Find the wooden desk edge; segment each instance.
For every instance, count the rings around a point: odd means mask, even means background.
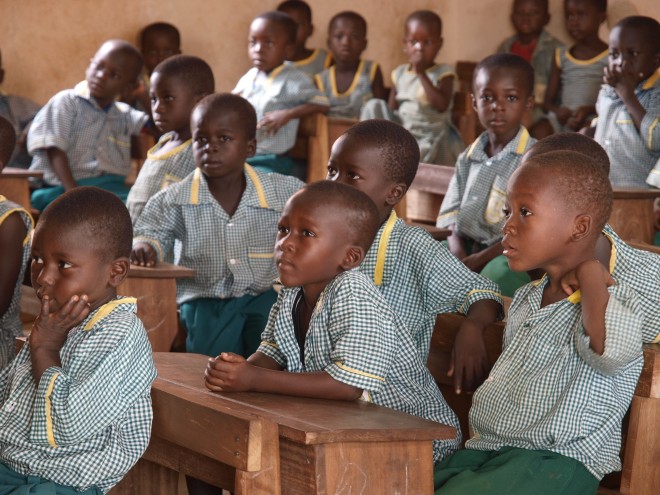
[[[23,169],[14,167],[5,167],[0,173],[0,177],[19,178],[28,178],[32,177],[37,178],[43,178],[43,171],[35,171],[27,169]]]
[[[164,262],[159,262],[153,267],[145,267],[131,264],[128,277],[132,278],[195,278],[195,270],[185,267]]]

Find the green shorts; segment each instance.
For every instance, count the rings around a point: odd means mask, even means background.
[[[129,188],[125,183],[126,177],[115,175],[101,175],[103,176],[76,180],[77,186],[95,186],[113,193],[116,195],[125,203],[129,192]],[[31,195],[31,206],[38,210],[42,211],[53,201],[65,192],[63,186],[51,186],[41,188],[34,191]]]
[[[25,476],[14,471],[4,464],[0,462],[0,495],[101,495],[102,491],[94,487],[88,489],[83,492],[79,492],[71,487],[61,485],[37,476]]]

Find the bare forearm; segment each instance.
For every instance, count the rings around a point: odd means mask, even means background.
[[[326,106],[309,103],[301,105],[292,108],[288,111],[288,115],[289,119],[301,118],[308,115],[319,112],[323,113],[327,113],[328,107]]]
[[[41,347],[33,349],[31,347],[30,354],[31,358],[33,379],[37,387],[43,374],[49,367],[61,367],[61,361],[59,353],[59,350],[52,349]]]
[[[643,119],[646,114],[646,110],[641,104],[633,91],[630,95],[621,96],[624,103],[632,119],[634,124],[638,131],[641,129],[641,124]]]
[[[53,170],[60,180],[63,186],[66,191],[78,187],[71,172],[67,156],[65,152],[58,148],[52,147],[47,150],[48,157]]]
[[[338,381],[325,372],[312,372],[294,373],[263,368],[261,367],[252,387],[254,391],[260,392],[275,393],[303,397],[333,399],[338,400],[356,400],[361,396],[362,390]]]
[[[604,351],[606,333],[605,322],[605,316],[606,310],[609,300],[609,294],[607,286],[598,270],[594,269],[597,261],[592,262],[584,264],[577,269],[577,275],[582,297],[582,302],[581,300],[583,324],[586,333],[590,339],[590,346],[594,352],[602,355]]]
[[[484,299],[475,302],[471,305],[466,315],[467,319],[477,322],[484,327],[495,321],[500,313],[501,309],[501,305],[496,301],[492,299]]]
[[[447,96],[445,88],[441,87],[436,87],[425,72],[420,72],[418,76],[431,106],[439,112],[443,112],[447,110],[451,101],[451,90]]]

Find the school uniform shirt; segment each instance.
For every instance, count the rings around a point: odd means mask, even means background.
[[[655,165],[649,174],[646,181],[648,185],[656,188],[660,188],[660,160],[659,158]]]
[[[309,57],[298,61],[286,61],[285,64],[293,67],[303,72],[313,79],[315,75],[321,72],[332,64],[332,54],[322,48],[318,48],[313,50]]]
[[[460,438],[460,430],[457,418],[442,396],[404,325],[366,275],[357,270],[350,270],[335,277],[320,295],[311,317],[304,345],[304,364],[301,360],[300,348],[295,333],[292,313],[293,305],[300,288],[283,288],[274,304],[258,351],[272,358],[288,372],[307,372],[324,371],[336,380],[363,390],[363,400],[452,426],[457,429],[457,439],[434,441],[434,462],[458,449]]]
[[[324,96],[328,99],[330,106],[328,114],[330,116],[359,119],[361,109],[365,101],[373,98],[372,85],[377,71],[379,67],[377,63],[370,61],[360,60],[351,85],[342,93],[338,92],[336,80],[336,67],[332,66],[315,76],[316,85]]]
[[[33,121],[28,134],[28,150],[34,157],[29,169],[44,172],[44,183],[53,186],[62,186],[61,182],[51,165],[47,153],[48,148],[55,147],[66,153],[74,180],[96,177],[106,174],[126,176],[130,173],[131,145],[131,135],[139,133],[148,120],[148,116],[121,102],[114,102],[104,109],[100,107],[90,94],[85,80],[71,90],[64,90],[57,94],[38,112]]]
[[[62,367],[49,367],[43,374],[38,385],[33,382],[29,343],[25,344],[10,367],[0,372],[0,461],[24,476],[35,475],[82,491],[94,485],[105,493],[119,481],[141,456],[149,442],[152,417],[150,387],[156,376],[151,347],[142,323],[136,315],[136,299],[119,297],[100,307],[70,331],[60,353]]]
[[[257,122],[261,121],[266,113],[278,110],[290,109],[308,103],[324,106],[328,106],[327,98],[321,95],[309,76],[291,65],[283,64],[274,69],[269,74],[254,68],[250,69],[239,81],[232,93],[237,94],[248,100],[253,106],[257,114]],[[299,124],[299,119],[291,119],[287,124],[283,126],[273,135],[269,135],[263,130],[257,129],[257,155],[273,154],[282,155],[294,146]]]
[[[485,382],[474,393],[469,419],[475,436],[466,442],[466,448],[481,450],[497,450],[505,446],[537,450],[547,450],[579,460],[595,478],[601,479],[606,473],[620,470],[621,422],[630,404],[643,365],[641,333],[643,318],[635,293],[622,282],[607,289],[610,295],[605,316],[606,331],[605,352],[600,356],[591,349],[582,324],[581,292],[541,308],[543,291],[549,280],[545,277],[518,290],[515,295],[507,318],[502,353]]]
[[[598,117],[594,139],[606,150],[610,159],[610,177],[613,187],[648,188],[646,181],[660,157],[660,68],[653,75],[639,84],[635,90],[635,95],[646,111],[638,131],[625,105],[613,88],[606,84],[602,86],[596,106]]]
[[[17,140],[28,125],[40,109],[40,105],[27,98],[16,95],[7,94],[0,89],[0,115],[10,122],[13,126],[15,131]],[[9,161],[5,166],[9,167],[28,168],[31,162],[31,158],[25,149],[20,149],[16,146]]]
[[[271,288],[277,274],[273,258],[273,251],[277,235],[277,224],[284,206],[289,197],[305,184],[295,178],[274,173],[267,174],[256,171],[246,163],[245,170],[246,187],[237,208],[232,216],[228,215],[211,194],[204,174],[198,169],[179,182],[156,194],[147,204],[134,228],[134,242],[146,242],[154,248],[161,262],[172,250],[176,239],[181,242],[181,252],[178,264],[195,270],[195,278],[177,280],[177,304],[199,298],[232,298],[247,295],[257,295]]]
[[[456,163],[456,170],[450,182],[436,222],[437,226],[443,229],[455,223],[455,230],[461,235],[469,238],[482,245],[489,246],[500,240],[502,236],[501,232],[505,219],[503,209],[505,203],[507,182],[520,163],[524,154],[536,141],[522,125],[516,136],[495,156],[489,157],[486,152],[489,141],[487,132],[482,133],[473,144],[460,155]]]
[[[446,245],[435,240],[424,229],[408,226],[392,212],[388,220],[381,227],[360,268],[375,284],[388,303],[402,320],[409,331],[423,361],[426,361],[437,314],[451,312],[466,314],[473,303],[483,299],[492,299],[502,304],[497,284],[470,270],[451,253]]]

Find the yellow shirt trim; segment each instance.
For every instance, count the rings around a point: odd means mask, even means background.
[[[248,253],[248,258],[263,259],[269,259],[274,257],[273,253],[268,254],[266,253]]]
[[[523,154],[525,151],[530,137],[529,133],[526,128],[523,127],[523,131],[521,135],[520,140],[516,149],[516,153],[519,154]]]
[[[51,378],[46,391],[45,400],[46,428],[48,442],[52,448],[57,448],[58,446],[55,440],[54,435],[52,417],[52,411],[51,398],[54,387],[55,382],[60,373],[56,371]]]
[[[325,88],[322,80],[319,74],[315,74],[314,78],[316,85],[320,92],[325,93]]]
[[[597,62],[602,58],[609,55],[609,49],[604,50],[604,51],[590,59],[586,60],[580,60],[572,56],[570,49],[565,52],[567,58],[577,65],[590,65]]]
[[[313,62],[317,55],[319,51],[319,49],[313,49],[312,53],[306,58],[296,61],[293,62],[293,65],[296,67],[307,65]],[[324,68],[327,68],[329,65],[328,61],[329,55],[328,53],[324,62]]]
[[[607,234],[603,232],[603,233],[611,244],[611,254],[608,269],[610,274],[612,274],[616,265],[617,253],[616,247],[614,243],[612,238]],[[581,291],[577,290],[566,299],[571,303],[576,304],[581,302]]]
[[[466,300],[461,306],[459,309],[459,312],[464,314],[464,309],[468,302],[470,296],[475,293],[486,293],[495,295],[501,298],[502,294],[498,292],[489,290],[470,290],[467,296]]]
[[[130,148],[131,144],[130,142],[120,140],[112,136],[108,136],[107,139],[112,142],[118,145],[119,146],[126,148]]]
[[[475,148],[476,147],[480,140],[479,136],[472,144],[469,149],[467,153],[467,157],[470,158]]]
[[[378,64],[375,62],[373,62],[371,67],[369,76],[369,80],[373,83],[373,82],[375,78],[376,72],[378,69]]]
[[[364,61],[360,59],[360,62],[350,86],[345,92],[341,93],[338,90],[336,80],[336,66],[332,66],[329,70],[331,89],[333,96],[337,97],[344,96],[352,94],[359,81],[359,77],[364,67]]]
[[[30,238],[30,233],[34,225],[33,220],[30,214],[25,210],[21,208],[13,208],[3,214],[0,218],[0,225],[5,221],[7,217],[13,213],[22,213],[20,212],[26,213],[30,221],[30,227],[26,228],[27,232],[25,237],[23,240],[23,247],[27,244]],[[4,196],[0,195],[0,202],[4,202],[8,200]]]
[[[194,205],[199,204],[199,191],[201,176],[201,170],[198,168],[196,168],[194,174],[191,185],[190,204]]]
[[[271,84],[278,74],[284,70],[285,66],[284,64],[281,65],[273,69],[268,75],[267,84]]]
[[[376,286],[380,286],[382,283],[387,253],[387,249],[392,230],[397,219],[396,213],[393,209],[387,221],[380,240],[378,247],[376,264],[374,274],[374,282]]]
[[[246,163],[244,166],[246,172],[248,176],[252,182],[256,190],[259,200],[260,207],[265,208],[269,208],[268,203],[264,192],[263,187],[256,172],[251,166]]]
[[[648,136],[647,147],[650,149],[652,146],[653,129],[657,126],[659,118],[655,118],[649,128],[648,132]]]
[[[155,155],[156,149],[158,147],[158,143],[147,152],[147,158],[153,160],[163,160],[168,158],[179,153],[184,150],[187,146],[191,144],[193,138],[191,138],[186,141],[180,145],[169,151],[159,155]],[[166,140],[161,143],[161,146],[172,139],[172,136],[168,136]]]
[[[344,370],[351,373],[363,376],[385,382],[385,378],[375,375],[358,370],[344,365],[343,363],[339,362],[335,362],[335,365]]]
[[[660,69],[657,69],[644,83],[641,88],[645,90],[649,89],[654,86],[656,82],[660,77]]]
[[[100,307],[96,314],[85,326],[83,330],[86,331],[90,330],[95,324],[110,314],[117,306],[121,304],[132,303],[137,303],[137,299],[132,297],[126,297],[121,299],[116,299],[109,302]]]

